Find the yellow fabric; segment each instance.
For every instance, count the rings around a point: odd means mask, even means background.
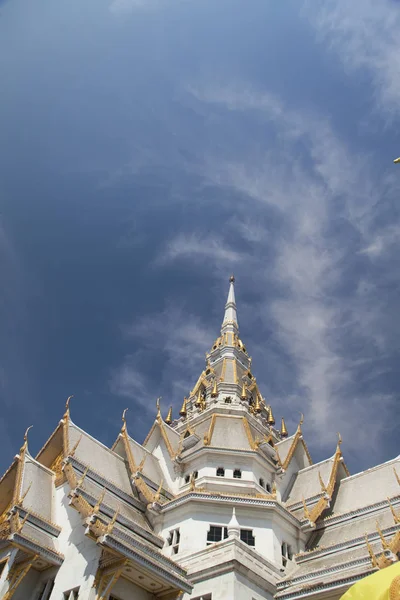
[[[372,574],[366,577],[355,584],[339,599],[342,600],[400,600],[400,561],[396,563]]]

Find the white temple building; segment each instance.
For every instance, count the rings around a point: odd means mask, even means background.
[[[19,600],[173,600],[277,600],[337,600],[355,581],[400,559],[400,457],[358,474],[349,475],[342,452],[340,440],[329,458],[314,465],[302,433],[302,419],[293,435],[289,436],[283,419],[277,427],[272,410],[259,389],[247,348],[240,338],[232,276],[220,334],[206,356],[206,364],[188,397],[184,399],[178,418],[173,420],[171,408],[164,420],[158,405],[157,417],[142,445],[130,437],[124,412],[122,429],[110,449],[73,423],[68,402],[64,416],[35,459],[29,452],[26,434],[21,449],[0,482],[0,598]]]

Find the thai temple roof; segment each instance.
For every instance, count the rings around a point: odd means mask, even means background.
[[[283,418],[280,426],[276,425],[272,407],[259,388],[248,351],[239,335],[234,280],[231,276],[221,332],[207,354],[204,367],[187,397],[179,401],[180,413],[173,418],[172,409],[162,417],[162,408],[157,400],[155,419],[142,445],[129,435],[126,410],[122,417],[122,427],[110,449],[71,421],[69,397],[63,417],[35,459],[29,454],[27,432],[20,451],[0,482],[0,549],[14,544],[24,556],[45,568],[62,564],[65,558],[60,549],[59,538],[61,527],[55,510],[54,491],[65,485],[68,502],[80,515],[87,535],[99,544],[105,557],[117,555],[122,560],[151,561],[157,565],[160,589],[166,593],[175,590],[190,592],[193,586],[177,561],[163,554],[164,540],[156,531],[156,525],[167,511],[187,501],[225,501],[237,506],[249,503],[258,511],[272,511],[297,529],[305,547],[290,564],[278,583],[276,598],[286,599],[312,596],[313,591],[343,585],[382,566],[400,552],[400,457],[351,476],[345,464],[340,436],[332,456],[314,465],[302,432],[303,416],[294,434],[289,436]],[[270,489],[263,488],[257,477],[240,481],[240,489],[226,479],[206,477],[197,482],[193,472],[201,458],[206,465],[212,456],[245,456],[272,475]]]

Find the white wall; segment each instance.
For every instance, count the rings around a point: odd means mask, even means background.
[[[67,483],[56,490],[56,522],[63,527],[58,540],[58,549],[65,557],[64,562],[58,570],[53,591],[50,597],[51,600],[61,600],[64,592],[80,586],[80,600],[87,600],[92,596],[91,592],[101,553],[101,548],[92,540],[85,536],[85,527],[81,515],[73,508],[68,505],[68,498],[69,486]]]
[[[181,536],[178,555],[174,555],[178,561],[180,556],[203,550],[207,545],[207,534],[210,525],[219,525],[227,527],[232,516],[232,506],[222,504],[217,502],[201,503],[194,500],[184,505],[166,513],[160,534],[166,540],[170,530],[179,528]],[[264,509],[251,506],[236,506],[236,517],[242,529],[252,529],[255,540],[255,550],[267,559],[281,568],[281,544],[283,540],[291,545],[294,553],[298,550],[297,533],[295,527],[288,523],[280,516]],[[163,551],[166,555],[171,556],[171,547],[165,545]]]

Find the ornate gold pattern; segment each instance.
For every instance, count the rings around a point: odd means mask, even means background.
[[[77,486],[78,481],[74,470],[71,464],[67,463],[64,467],[63,469],[66,476],[68,482],[71,488],[71,489],[75,489]]]
[[[391,583],[389,590],[389,600],[400,600],[400,575],[399,575],[395,577]]]
[[[55,474],[55,486],[57,487],[66,481],[66,476],[63,470],[63,460],[64,458],[62,450],[54,460],[50,468]]]
[[[324,494],[312,508],[311,511],[305,510],[305,518],[314,526],[319,517],[328,506],[332,497],[336,481],[338,467],[342,457],[342,454],[340,449],[341,441],[340,433],[339,438],[335,454],[332,468],[328,484],[325,486],[319,472],[318,474],[321,486],[321,490]]]

